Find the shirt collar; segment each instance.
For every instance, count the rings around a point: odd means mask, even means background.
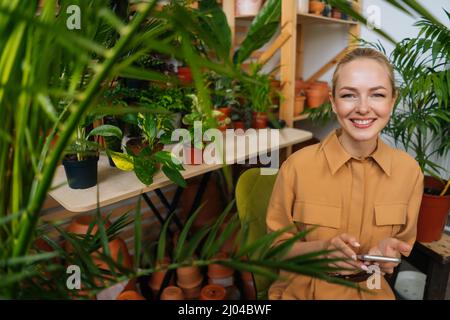
[[[321,144],[320,149],[321,151],[323,148],[330,169],[333,176],[337,172],[339,168],[352,158],[343,147],[338,139],[338,135],[340,135],[342,129],[338,128],[329,134],[324,140]],[[391,161],[392,156],[390,147],[386,145],[378,134],[377,142],[377,146],[375,150],[369,157],[373,158],[378,165],[379,165],[386,175],[390,176],[391,172]]]

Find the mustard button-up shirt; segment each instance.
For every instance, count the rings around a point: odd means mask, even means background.
[[[364,160],[353,157],[346,152],[338,138],[342,129],[335,129],[321,143],[306,147],[291,155],[281,166],[273,191],[267,213],[267,225],[269,233],[291,225],[296,226],[278,238],[275,245],[280,243],[291,237],[297,232],[312,226],[317,227],[301,241],[327,240],[341,233],[347,233],[357,238],[361,246],[355,253],[362,255],[384,238],[393,237],[413,245],[415,240],[418,214],[423,192],[423,175],[419,166],[415,159],[405,152],[389,147],[378,137],[376,150]],[[288,279],[276,281],[269,290],[269,299],[395,299],[394,295],[385,279],[381,277],[381,289],[371,289],[370,293],[312,278],[307,276],[283,273]],[[367,284],[364,280],[357,285],[367,288]]]

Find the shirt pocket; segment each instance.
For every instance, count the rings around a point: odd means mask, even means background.
[[[337,205],[313,202],[301,201],[296,201],[294,204],[293,220],[296,224],[299,230],[304,230],[307,228],[314,227],[314,230],[306,235],[305,241],[324,240],[336,236],[341,226],[341,206]]]
[[[389,204],[374,204],[375,218],[375,223],[377,227],[379,235],[378,240],[388,237],[395,237],[403,226],[406,224],[407,212],[407,204],[403,203],[393,203]]]

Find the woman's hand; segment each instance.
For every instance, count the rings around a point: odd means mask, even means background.
[[[386,238],[379,242],[377,246],[374,247],[369,250],[368,254],[373,255],[379,255],[391,257],[400,257],[400,254],[408,254],[412,249],[410,245],[405,242],[399,240],[394,238]],[[394,268],[398,266],[398,263],[388,262],[375,263],[380,266],[380,271],[384,273],[393,274]]]
[[[341,234],[332,238],[325,243],[325,250],[335,250],[327,255],[326,258],[333,259],[349,259],[349,260],[330,263],[329,266],[341,269],[350,269],[348,270],[341,270],[335,272],[342,275],[347,275],[355,273],[355,271],[362,271],[360,270],[368,271],[368,267],[363,263],[357,260],[356,254],[352,248],[356,248],[361,247],[355,237],[347,234]]]

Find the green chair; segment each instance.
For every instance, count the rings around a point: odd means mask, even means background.
[[[236,188],[236,203],[239,217],[242,222],[247,222],[249,226],[248,241],[251,243],[266,234],[266,213],[272,191],[277,175],[260,175],[260,168],[253,168],[246,171],[239,177]],[[258,275],[254,275],[256,289],[258,299],[267,298],[267,292],[271,284],[271,280],[265,277]]]

